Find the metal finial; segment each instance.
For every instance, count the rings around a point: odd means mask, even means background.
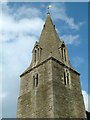
[[[47,8],[48,11],[47,14],[50,15],[50,8],[53,6],[49,5]]]

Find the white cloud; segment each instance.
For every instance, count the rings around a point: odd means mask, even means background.
[[[2,64],[0,62],[0,120],[2,117],[1,118],[2,114],[2,98],[6,97],[4,96],[6,95],[2,93]],[[1,57],[1,56],[0,55],[0,57]],[[1,60],[1,59],[0,58],[0,60]]]
[[[78,56],[77,56],[72,59],[72,63],[75,68],[80,67],[80,66],[84,61],[84,59],[82,57]]]
[[[0,100],[3,99],[5,99],[7,97],[7,93],[5,93],[1,92],[0,95]]]
[[[69,34],[71,35],[65,35],[61,36],[61,39],[65,41],[66,44],[71,44],[69,45],[73,44],[76,45],[80,44],[80,42],[79,35],[73,35]]]
[[[28,36],[31,35],[38,37],[39,37],[39,35],[42,29],[42,24],[43,26],[44,22],[40,17],[40,15],[41,13],[39,9],[33,7],[33,8],[29,6],[25,5],[23,5],[20,7],[14,8],[16,7],[10,7],[6,4],[2,3],[4,4],[0,7],[2,12],[0,12],[0,38],[3,38],[1,39],[0,40],[1,41],[5,41],[16,40],[19,35],[23,36],[28,35]]]
[[[0,98],[3,98],[3,117],[17,117],[15,116],[17,104],[17,97],[19,94],[20,80],[19,75],[30,65],[31,59],[31,55],[33,46],[36,40],[37,41],[38,39],[44,22],[39,16],[39,10],[37,9],[31,9],[38,15],[33,16],[29,13],[27,13],[31,15],[29,16],[25,16],[25,12],[30,12],[31,12],[29,8],[28,11],[27,11],[27,7],[25,8],[24,6],[22,9],[22,6],[15,11],[14,10],[15,8],[8,8],[10,7],[6,4],[3,4],[3,13],[0,12],[0,48],[2,47],[2,50],[0,49],[0,55],[2,56],[2,60],[0,60],[0,68],[3,66],[3,69],[0,69],[0,76],[0,78],[2,74],[3,84],[2,93],[0,96]],[[19,14],[23,17],[18,18],[18,12],[23,14]],[[2,87],[2,83],[0,81],[1,85],[0,88]],[[13,102],[14,100],[15,104],[13,106]],[[11,105],[9,104],[8,106],[8,102],[12,104]],[[8,111],[9,107],[11,109]],[[13,12],[11,13],[12,10]],[[8,97],[7,95],[8,93]],[[15,15],[14,13],[15,12]],[[5,98],[7,99],[4,99]]]
[[[27,34],[30,35],[38,36],[40,34],[42,27],[43,23],[44,23],[42,19],[38,18],[39,17],[31,19],[25,18],[22,19],[17,21],[11,16],[5,15],[3,14],[2,18],[1,16],[2,20],[1,18],[0,22],[2,25],[2,27],[0,29],[0,36],[2,36],[2,40],[1,38],[2,41],[7,41],[12,39],[13,40],[17,38],[20,34],[23,35]]]
[[[82,90],[82,92],[84,100],[86,110],[90,112],[90,102],[89,104],[90,98],[90,94],[89,94],[84,90]]]
[[[32,7],[31,8],[31,3],[29,7],[28,5],[26,9],[26,6],[18,7],[20,8],[16,10],[18,11],[14,12],[14,17],[16,17],[18,19],[22,19],[24,17],[31,18],[35,17],[39,17],[42,13],[41,13],[40,9],[39,9]],[[17,13],[18,13],[18,14],[17,15]]]
[[[84,23],[85,22],[81,22],[81,21],[77,23],[76,24],[75,19],[71,17],[67,14],[65,4],[63,3],[55,3],[57,4],[53,3],[52,4],[52,9],[51,7],[52,17],[56,20],[61,20],[65,22],[70,28],[75,30],[79,30],[80,28]]]
[[[0,120],[2,117],[2,101],[7,97],[7,93],[3,93],[0,89]],[[1,88],[1,84],[0,86]]]

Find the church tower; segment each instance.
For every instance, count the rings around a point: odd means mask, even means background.
[[[85,118],[85,110],[83,98],[81,91],[80,82],[80,75],[70,64],[68,55],[68,51],[64,41],[61,41],[55,29],[55,25],[54,25],[50,16],[48,13],[45,24],[43,25],[43,29],[41,33],[40,39],[36,42],[34,47],[32,51],[32,61],[29,67],[20,75],[21,79],[20,90],[20,95],[18,99],[18,104],[17,117],[20,118]]]

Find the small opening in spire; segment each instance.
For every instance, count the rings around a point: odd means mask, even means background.
[[[45,29],[45,24],[43,26]]]

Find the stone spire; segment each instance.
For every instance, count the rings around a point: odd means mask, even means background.
[[[52,55],[54,57],[58,59],[59,60],[60,60],[60,56],[58,48],[59,48],[60,44],[62,44],[61,40],[60,40],[55,28],[55,25],[54,25],[50,16],[51,15],[47,15],[46,21],[43,27],[43,28],[39,41],[39,43],[42,48],[42,58],[41,59],[43,60],[47,58]]]
[[[44,25],[43,28],[39,41],[40,42],[44,42],[42,41],[47,42],[45,41],[49,42],[52,41],[53,42],[57,42],[59,45],[60,41],[60,40],[55,28],[55,25],[53,23],[50,15],[47,15],[47,17]]]
[[[52,57],[59,61],[64,63],[65,64],[69,65],[68,53],[65,43],[62,41],[60,39],[55,28],[55,26],[52,21],[50,14],[48,14],[44,25],[43,24],[43,29],[40,36],[39,41],[35,43],[32,53],[32,61],[29,68],[24,72],[28,71],[27,70],[32,68],[46,60],[51,57]]]
[[[63,40],[62,42],[59,37],[55,28],[55,25],[54,25],[52,20],[50,14],[48,14],[44,25],[43,24],[43,29],[40,36],[39,41],[39,46],[42,50],[41,49],[40,54],[41,52],[40,57],[38,61],[39,63],[49,58],[49,57],[53,57],[58,60],[62,62],[65,62],[63,63],[69,65],[68,51],[66,46]]]

